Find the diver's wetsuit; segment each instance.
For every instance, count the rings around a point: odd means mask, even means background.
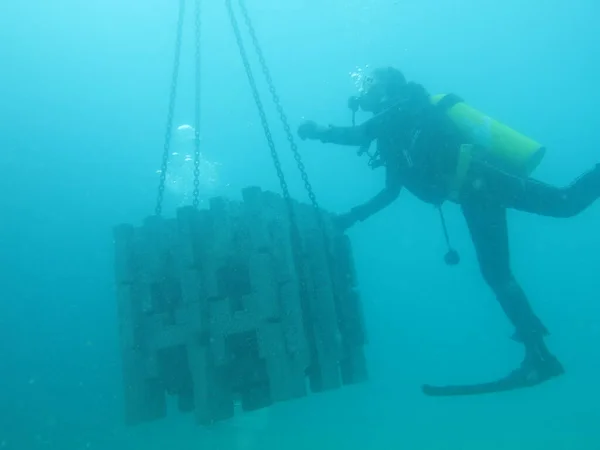
[[[510,270],[506,210],[508,208],[550,217],[571,217],[581,212],[600,196],[600,166],[586,173],[566,188],[559,188],[532,179],[510,175],[482,162],[475,162],[468,175],[460,196],[460,202],[476,251],[481,271],[486,282],[492,289],[505,312],[517,330],[517,337],[526,343],[528,339],[536,339],[537,334],[546,335],[547,330],[532,311],[524,293],[514,278]]]
[[[547,334],[547,330],[532,310],[525,294],[514,278],[510,268],[506,213],[507,208],[553,217],[571,217],[584,210],[600,196],[600,165],[578,179],[567,188],[559,188],[528,178],[518,177],[504,172],[482,161],[473,161],[459,195],[459,201],[474,244],[483,277],[495,294],[505,313],[516,329],[516,337],[530,350],[532,346],[540,345],[542,336]],[[385,207],[397,198],[403,186],[424,201],[439,205],[448,197],[448,181],[455,171],[460,146],[464,143],[459,132],[441,112],[424,99],[421,113],[409,116],[397,111],[378,116],[357,127],[330,127],[320,133],[319,139],[324,142],[358,146],[376,140],[378,153],[386,170],[386,188],[370,201],[354,208],[350,214],[357,220],[363,220]]]

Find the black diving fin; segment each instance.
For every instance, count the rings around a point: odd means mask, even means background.
[[[530,371],[526,371],[521,368],[514,371],[505,377],[495,381],[476,384],[454,385],[443,386],[423,385],[422,390],[425,395],[435,397],[460,396],[479,395],[504,392],[531,387],[538,385],[553,378],[564,374],[564,370],[561,364],[556,360],[546,366],[544,372]]]

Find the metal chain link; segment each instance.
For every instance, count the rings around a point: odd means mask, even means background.
[[[329,262],[331,276],[333,282],[333,261],[331,255],[329,255],[329,239],[321,211],[314,193],[296,143],[286,114],[282,107],[279,95],[278,95],[263,52],[247,9],[245,5],[245,0],[238,0],[240,8],[257,54],[261,67],[271,93],[273,101],[279,114],[288,141],[302,178],[304,185],[315,211],[318,225],[321,230]]]
[[[249,63],[248,56],[243,43],[238,23],[233,10],[232,0],[225,0],[234,33],[242,60],[253,95],[275,167],[287,208],[290,222],[290,231],[292,252],[298,276],[300,295],[300,300],[304,326],[311,360],[311,369],[317,363],[316,359],[317,349],[316,342],[312,331],[313,323],[309,299],[305,265],[302,255],[302,241],[293,204],[270,129],[252,70]]]
[[[247,9],[244,0],[239,0],[239,4],[242,14],[255,48],[260,64],[278,113],[282,122],[285,132],[303,181],[306,190],[314,208],[319,212],[319,206],[316,197],[314,193],[303,163],[288,120],[287,116],[282,107],[279,95],[277,93],[265,58]]]
[[[155,214],[159,217],[162,213],[162,207],[170,150],[174,111],[177,91],[177,83],[179,71],[183,23],[185,12],[185,0],[179,0],[179,14],[177,27],[175,51],[169,101],[166,130],[164,141],[162,163],[161,167],[157,201],[155,209]]]
[[[293,214],[293,208],[291,204],[291,198],[286,180],[285,179],[279,158],[268,122],[264,108],[248,58],[247,54],[240,31],[239,25],[235,16],[231,0],[226,0],[226,4],[232,26],[241,57],[258,111],[263,129],[270,149],[271,155],[285,200],[289,203],[292,216]]]
[[[196,48],[196,60],[195,97],[195,110],[194,163],[194,174],[193,205],[196,209],[199,204],[200,166],[200,137],[201,115],[200,108],[201,100],[200,96],[201,86],[201,0],[195,0],[195,30],[196,38],[195,42]]]
[[[276,91],[274,83],[263,52],[247,9],[245,5],[245,0],[238,0],[242,14],[250,35],[264,75],[284,128],[285,133],[302,178],[304,185],[315,211],[318,226],[321,231],[326,258],[329,277],[332,285],[336,285],[336,263],[331,251],[331,243],[324,220],[323,215],[317,201],[303,163],[286,114],[283,109],[279,96]],[[340,300],[334,291],[334,302],[338,311],[341,309]],[[338,325],[341,325],[341,316],[338,320]]]

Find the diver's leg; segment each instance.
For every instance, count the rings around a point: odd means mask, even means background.
[[[540,320],[534,313],[525,294],[511,273],[506,214],[506,210],[498,205],[487,203],[482,199],[473,198],[462,203],[462,208],[476,252],[481,272],[485,281],[495,294],[506,315],[515,327],[519,340],[524,341],[526,336],[533,335],[548,335],[547,330]]]
[[[481,165],[474,170],[470,180],[471,186],[475,186],[487,197],[492,198],[502,206],[545,216],[563,218],[572,217],[582,212],[600,197],[600,165],[585,173],[568,186],[563,188],[550,185],[533,179],[514,176],[503,172],[489,166]]]
[[[533,311],[524,292],[515,279],[510,270],[508,234],[507,230],[506,209],[485,197],[481,197],[477,191],[472,191],[463,196],[462,208],[474,245],[483,277],[494,293],[505,313],[516,329],[516,336],[525,346],[526,354],[522,367],[523,377],[529,377],[530,372],[535,371],[535,376],[548,378],[563,372],[560,364],[547,348],[544,342],[544,336],[548,334],[547,329]]]

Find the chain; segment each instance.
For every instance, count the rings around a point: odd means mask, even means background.
[[[258,111],[274,164],[288,211],[289,216],[292,253],[298,275],[301,308],[303,319],[303,325],[308,344],[312,368],[316,364],[317,346],[312,330],[313,324],[310,308],[308,292],[308,285],[305,273],[304,262],[302,258],[302,241],[293,204],[281,165],[264,109],[255,80],[242,39],[238,23],[233,10],[232,0],[225,0],[234,33],[242,60]]]
[[[233,29],[241,57],[258,111],[267,142],[270,149],[271,155],[285,200],[289,203],[292,217],[294,215],[291,200],[287,183],[285,179],[279,158],[268,122],[264,108],[248,58],[243,42],[237,20],[234,13],[231,0],[226,0],[226,4]]]
[[[200,99],[201,76],[201,0],[195,0],[195,30],[196,38],[195,42],[196,48],[196,74],[195,87],[196,91],[195,100],[195,111],[194,162],[194,174],[193,205],[196,209],[199,205],[200,163],[200,128],[201,124],[200,111],[201,97]]]
[[[179,14],[177,27],[176,42],[173,69],[171,84],[167,119],[167,123],[164,142],[164,148],[160,173],[160,177],[157,202],[155,209],[155,215],[160,216],[162,212],[162,205],[163,201],[170,149],[175,104],[177,89],[177,83],[179,71],[181,47],[183,25],[183,21],[185,12],[185,0],[179,0]]]
[[[286,114],[283,109],[279,96],[276,91],[274,83],[263,52],[247,9],[245,5],[245,0],[238,0],[240,8],[251,38],[274,103],[279,114],[288,141],[305,187],[315,212],[317,223],[322,235],[324,250],[326,257],[328,272],[332,285],[336,285],[336,264],[331,251],[330,241],[323,217],[303,163]],[[333,289],[334,301],[338,311],[341,309],[340,300]],[[338,325],[341,325],[341,318],[338,318]]]
[[[244,0],[239,0],[240,8],[254,45],[260,64],[278,113],[282,122],[285,132],[303,181],[306,190],[314,208],[319,212],[319,207],[304,165],[296,143],[286,114],[283,109],[279,96],[277,93],[265,58],[247,9]]]
[[[303,163],[286,114],[282,107],[279,95],[278,95],[263,52],[247,9],[245,5],[245,0],[238,0],[240,8],[257,54],[261,67],[269,88],[274,103],[284,128],[285,133],[302,178],[306,190],[316,213],[318,224],[322,232],[326,251],[329,249],[329,242],[323,217]],[[328,257],[331,266],[332,260]]]

